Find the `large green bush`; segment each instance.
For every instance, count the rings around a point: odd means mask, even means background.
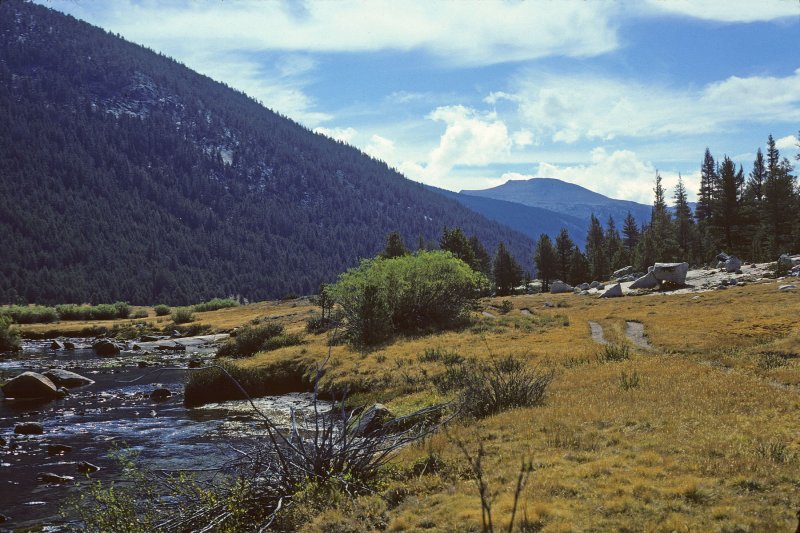
[[[20,348],[20,340],[18,335],[15,331],[11,329],[11,318],[0,314],[0,352],[17,352]]]
[[[330,289],[332,297],[342,307],[346,320],[346,330],[352,342],[363,345],[375,344],[385,340],[398,333],[412,333],[447,328],[462,323],[487,280],[483,274],[476,272],[465,263],[448,252],[438,251],[424,251],[416,254],[393,258],[377,258],[363,261],[360,266],[341,274],[338,280]]]

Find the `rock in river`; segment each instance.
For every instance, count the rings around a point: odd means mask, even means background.
[[[105,339],[103,339],[98,341],[92,346],[96,354],[102,356],[112,356],[120,353],[120,348],[117,344]]]
[[[63,455],[72,451],[74,449],[70,446],[61,444],[48,444],[47,449],[48,455]]]
[[[172,392],[165,388],[159,388],[155,390],[150,394],[151,400],[156,401],[161,401],[166,399],[172,396]]]
[[[34,372],[24,372],[9,381],[0,388],[6,398],[23,399],[53,399],[58,397],[57,387],[48,377]]]
[[[43,375],[50,379],[57,387],[62,387],[73,388],[91,384],[95,382],[90,379],[73,372],[57,368],[44,371]]]
[[[35,422],[23,422],[16,424],[14,434],[28,435],[32,435],[43,434],[43,427],[41,423]]]
[[[52,473],[46,472],[41,472],[37,474],[36,479],[41,483],[56,484],[60,484],[69,483],[74,481],[74,477],[70,476],[63,476]]]

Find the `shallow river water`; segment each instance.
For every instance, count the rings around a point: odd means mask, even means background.
[[[67,522],[60,514],[65,501],[74,496],[92,480],[117,479],[120,468],[110,452],[121,449],[133,449],[148,468],[171,470],[215,468],[234,456],[231,446],[263,437],[263,425],[247,401],[226,402],[190,409],[183,407],[183,390],[190,360],[211,360],[214,347],[197,342],[185,352],[165,354],[124,351],[117,357],[97,357],[84,340],[74,339],[79,348],[73,351],[49,350],[50,340],[25,344],[23,354],[13,359],[0,359],[0,380],[27,370],[40,372],[52,367],[65,368],[94,380],[94,384],[75,389],[64,399],[35,404],[0,401],[0,513],[8,518],[0,527],[0,532],[37,525],[56,532]],[[259,408],[279,424],[288,424],[291,409],[301,413],[313,407],[311,394],[298,393],[255,400]],[[42,435],[14,435],[15,424],[25,421],[40,422],[45,430]],[[75,477],[73,483],[49,484],[36,481],[39,472]],[[46,447],[51,444],[64,444],[73,449],[63,455],[50,456]],[[168,388],[173,394],[163,401],[153,401],[149,394],[158,388]],[[79,472],[78,465],[82,460],[101,468],[89,477]]]

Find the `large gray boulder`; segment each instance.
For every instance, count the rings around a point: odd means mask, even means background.
[[[50,379],[57,387],[75,388],[95,383],[94,381],[71,371],[56,368],[45,371],[43,375]]]
[[[119,354],[121,350],[118,345],[106,339],[102,339],[93,344],[93,348],[96,354],[102,356],[111,356]]]
[[[623,297],[623,292],[620,284],[617,283],[603,292],[600,296],[602,298]]]
[[[25,372],[12,379],[0,388],[5,398],[22,399],[26,400],[33,399],[54,399],[59,396],[58,389],[54,383],[44,375],[32,372]]]
[[[618,279],[624,276],[626,276],[633,273],[634,271],[634,267],[632,266],[627,266],[613,272],[612,277],[614,279]]]
[[[550,284],[550,294],[566,293],[573,292],[573,287],[561,281],[555,281]]]
[[[587,290],[590,288],[590,284],[585,282],[577,286],[577,288],[583,291],[583,290]]]
[[[637,279],[631,284],[629,288],[634,289],[651,289],[659,287],[659,281],[651,271],[641,277]]]
[[[685,262],[681,263],[656,263],[653,267],[652,273],[658,281],[670,283],[676,285],[685,285],[686,276],[688,272],[689,267],[688,263]]]
[[[726,272],[731,273],[739,271],[741,269],[742,263],[740,259],[731,254],[725,262],[724,269],[725,267]]]

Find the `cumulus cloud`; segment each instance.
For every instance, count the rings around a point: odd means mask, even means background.
[[[515,92],[491,93],[487,101],[507,100],[517,104],[521,117],[538,134],[552,137],[552,141],[570,143],[585,139],[609,140],[619,137],[654,137],[668,135],[708,133],[745,120],[757,123],[800,122],[800,68],[792,74],[785,77],[730,77],[698,89],[674,89],[605,77],[578,76],[543,76],[529,73],[517,79]]]
[[[694,0],[648,0],[649,6],[657,12],[665,12],[673,14],[713,21],[742,23],[749,22],[767,21],[787,17],[800,17],[800,3],[790,0],[761,0],[757,2],[722,0],[705,0],[701,2]]]
[[[570,166],[560,166],[540,161],[535,175],[525,175],[517,173],[507,173],[502,176],[502,182],[512,179],[529,179],[533,177],[554,178],[577,184],[613,198],[629,200],[647,204],[652,203],[655,178],[657,170],[662,177],[662,184],[667,190],[668,199],[672,196],[674,188],[678,181],[678,173],[670,170],[656,169],[652,163],[640,159],[632,150],[617,150],[610,153],[601,146],[591,151],[590,163]],[[699,188],[699,171],[688,175],[684,174],[683,179],[690,201],[693,200]]]
[[[377,134],[371,136],[369,144],[364,148],[364,152],[373,157],[381,160],[391,165],[398,164],[395,160],[395,146],[393,141]]]
[[[798,138],[793,135],[789,135],[775,140],[775,144],[777,149],[781,150],[798,151],[798,142],[799,144]]]

